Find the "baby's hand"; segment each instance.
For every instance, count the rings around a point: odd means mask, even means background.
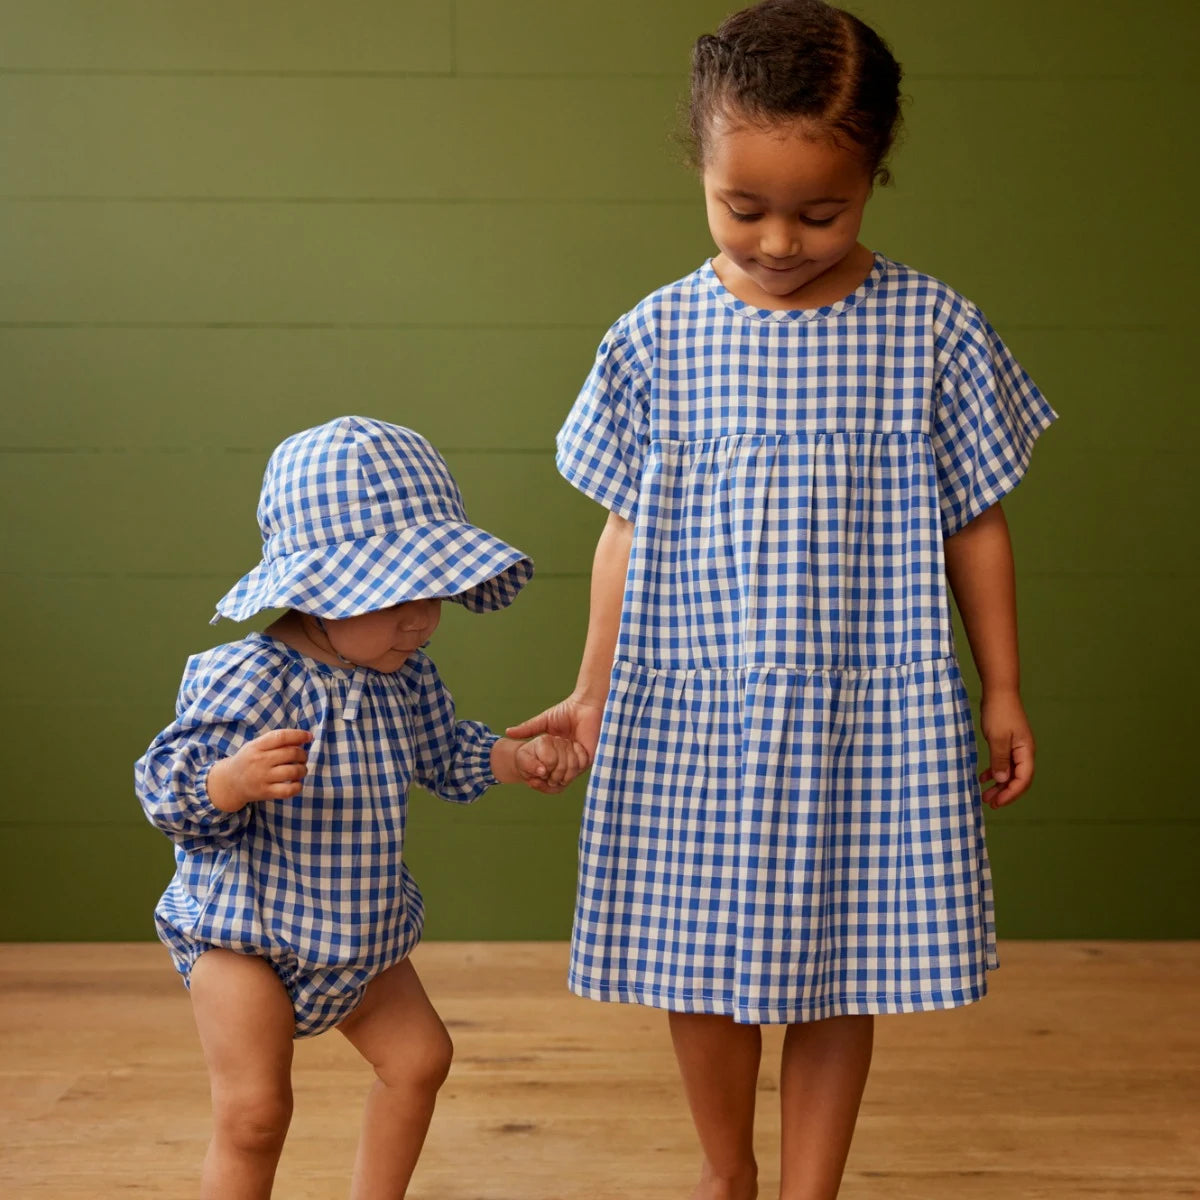
[[[210,770],[207,780],[208,795],[213,804],[224,811],[237,812],[252,802],[292,798],[299,793],[306,773],[307,747],[313,736],[309,731],[297,729],[282,729],[269,732],[245,744],[233,755],[216,763]]]
[[[520,779],[536,790],[551,794],[561,792],[588,764],[587,752],[583,747],[567,738],[550,734],[542,734],[528,741],[517,743],[514,761]]]

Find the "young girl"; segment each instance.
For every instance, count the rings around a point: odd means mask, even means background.
[[[423,929],[422,897],[403,859],[407,790],[413,782],[450,801],[471,802],[493,783],[524,781],[544,792],[558,792],[586,763],[585,752],[552,735],[521,743],[499,738],[479,723],[456,721],[453,704],[423,648],[438,624],[440,600],[447,597],[478,613],[509,605],[533,573],[523,554],[468,523],[458,488],[437,451],[417,433],[381,422],[349,416],[290,437],[271,455],[259,508],[264,560],[217,603],[217,614],[241,621],[268,607],[287,611],[264,631],[195,656],[187,663],[174,720],[135,767],[137,791],[149,819],[175,841],[177,870],[155,913],[159,933],[189,989],[211,1080],[215,1128],[204,1166],[201,1195],[212,1200],[268,1197],[291,1114],[292,1041],[336,1026],[373,1067],[378,1077],[368,1098],[351,1194],[360,1200],[403,1197],[450,1063],[451,1043],[408,958]]]
[[[976,307],[942,283],[872,251],[857,240],[864,208],[885,169],[898,118],[899,67],[879,37],[859,20],[818,0],[768,0],[736,14],[694,48],[690,120],[717,257],[645,299],[612,326],[557,445],[563,476],[611,512],[595,555],[588,634],[577,684],[569,699],[508,733],[569,733],[595,753],[582,830],[570,987],[582,996],[665,1008],[704,1159],[695,1200],[756,1196],[752,1132],[763,1023],[787,1024],[781,1066],[782,1198],[827,1200],[837,1193],[871,1057],[873,1015],[960,1006],[981,998],[996,952],[970,708],[955,656],[946,580],[956,594],[983,685],[982,723],[991,755],[982,798],[994,808],[1013,802],[1032,781],[1034,742],[1020,699],[1011,548],[999,501],[1023,476],[1036,438],[1056,416]]]

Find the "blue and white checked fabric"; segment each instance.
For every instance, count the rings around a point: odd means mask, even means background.
[[[214,625],[222,616],[241,621],[266,608],[291,608],[327,619],[360,615],[416,599],[450,598],[479,613],[508,606],[532,575],[534,566],[524,554],[468,522],[461,494],[442,457],[426,439],[406,427],[350,415],[288,437],[272,454],[265,473],[258,513],[263,540],[263,560],[218,602]]]
[[[134,768],[137,791],[147,818],[175,842],[176,872],[155,910],[157,929],[186,983],[195,957],[213,945],[264,957],[274,966],[293,998],[298,1038],[338,1024],[354,1008],[370,978],[407,955],[420,939],[423,920],[422,896],[403,858],[408,788],[414,783],[450,801],[471,802],[496,781],[489,767],[494,734],[479,723],[456,721],[454,705],[430,659],[418,652],[396,673],[334,668],[313,660],[268,636],[256,633],[188,659],[173,723],[158,736]],[[211,766],[257,736],[280,727],[312,730],[304,789],[295,799],[253,803],[233,814],[217,809],[207,797],[205,782]]]
[[[709,264],[648,297],[612,327],[558,440],[558,468],[582,492],[636,524],[609,699],[583,818],[570,985],[580,995],[772,1023],[955,1006],[981,997],[996,960],[991,892],[970,708],[955,655],[942,542],[1017,485],[1038,436],[1057,416],[976,308],[943,284],[877,254],[871,274],[851,296],[824,308],[791,312],[758,310],[729,294]]]

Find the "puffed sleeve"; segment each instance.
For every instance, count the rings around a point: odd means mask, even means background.
[[[943,536],[950,537],[1012,490],[1025,475],[1036,439],[1058,416],[979,310],[968,311],[956,338],[951,340],[936,392],[931,437],[936,461]]]
[[[445,800],[460,803],[468,803],[499,782],[491,771],[491,750],[499,736],[478,721],[457,721],[453,698],[442,682],[433,661],[422,655],[415,660],[415,669],[409,681],[413,696],[412,721],[415,744],[413,782]]]
[[[572,485],[604,507],[631,521],[636,517],[643,463],[648,437],[646,374],[630,337],[628,319],[624,317],[613,326],[600,344],[594,365],[557,438],[556,460],[559,471]]]
[[[155,738],[148,750],[135,764],[135,789],[147,818],[186,852],[215,844],[224,848],[236,842],[252,817],[253,804],[233,814],[217,808],[207,796],[206,781],[212,766],[257,736],[273,729],[290,727],[279,673],[255,656],[237,652],[236,644],[191,657],[187,664],[177,700],[175,720]]]

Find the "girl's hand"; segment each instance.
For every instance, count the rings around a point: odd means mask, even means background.
[[[506,729],[506,735],[511,738],[524,739],[547,733],[571,740],[582,748],[586,756],[582,769],[590,765],[593,760],[599,737],[603,711],[603,703],[595,704],[572,695],[550,708],[518,725]]]
[[[981,708],[981,724],[989,751],[989,766],[980,775],[980,781],[987,786],[983,793],[984,802],[994,809],[1010,804],[1027,791],[1033,781],[1035,761],[1035,741],[1019,696],[1014,691],[984,695]]]
[[[543,734],[528,741],[517,743],[514,758],[515,767],[521,780],[540,792],[554,794],[560,792],[588,766],[588,755],[583,746],[566,738],[550,734]]]
[[[214,764],[208,773],[207,788],[209,799],[216,807],[228,812],[237,812],[252,802],[293,798],[301,791],[302,781],[306,775],[307,747],[313,736],[310,731],[297,729],[281,729],[271,731],[243,745],[235,754]]]

